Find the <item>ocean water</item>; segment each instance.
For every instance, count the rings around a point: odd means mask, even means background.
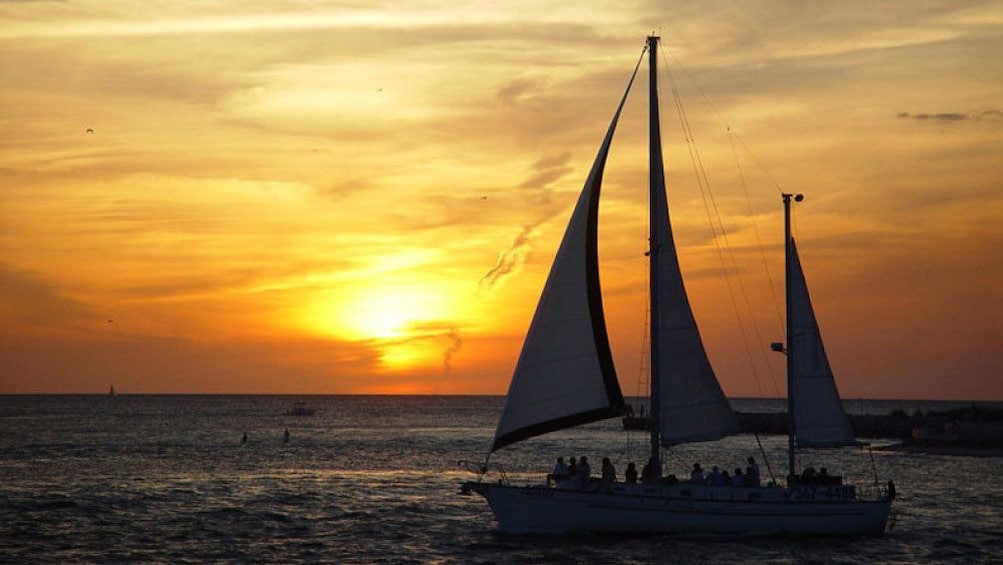
[[[113,399],[101,396],[0,396],[0,561],[15,563],[114,562],[551,563],[706,563],[739,562],[820,563],[1003,562],[1003,458],[939,456],[854,448],[802,453],[801,463],[824,466],[858,484],[895,479],[899,492],[892,531],[878,537],[811,539],[656,536],[512,536],[493,531],[490,510],[480,497],[459,495],[459,483],[473,477],[457,464],[460,460],[483,461],[503,399],[496,397],[232,396],[119,396]],[[648,440],[642,434],[623,432],[615,419],[529,440],[491,456],[513,481],[540,482],[556,456],[587,455],[595,462],[608,455],[622,472],[628,461],[642,461]],[[764,462],[753,436],[740,435],[717,442],[677,447],[667,454],[667,471],[683,474],[695,461],[732,469],[751,455]],[[862,413],[940,409],[961,404],[906,401],[847,401],[848,411]],[[786,437],[762,437],[766,458],[775,472],[784,466]],[[741,411],[782,410],[782,401],[737,399],[734,406]],[[304,400],[319,411],[314,417],[283,416],[296,400]],[[283,444],[286,427],[292,438]]]

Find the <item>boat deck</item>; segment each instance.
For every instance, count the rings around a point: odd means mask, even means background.
[[[461,489],[466,494],[476,493],[488,500],[500,530],[516,533],[602,532],[815,535],[878,534],[885,530],[893,499],[887,490],[877,486],[869,488],[866,496],[861,496],[856,485],[807,485],[788,488],[772,485],[757,487],[731,487],[684,483],[670,484],[591,484],[585,489],[562,486],[513,486],[501,483],[467,482]]]

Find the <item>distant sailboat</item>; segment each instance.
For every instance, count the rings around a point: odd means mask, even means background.
[[[640,484],[559,482],[555,487],[482,481],[488,465],[482,465],[479,480],[463,483],[463,493],[477,493],[488,501],[500,529],[512,532],[654,532],[827,535],[878,534],[886,528],[895,488],[875,486],[868,492],[833,477],[824,481],[804,480],[796,473],[794,451],[796,446],[829,447],[855,444],[824,351],[789,225],[790,194],[784,195],[787,278],[787,343],[772,346],[787,355],[790,426],[788,485],[713,486],[700,482],[678,482],[661,479],[661,448],[679,444],[716,440],[738,432],[737,420],[709,363],[684,286],[669,220],[662,161],[656,75],[658,37],[647,37],[650,71],[649,176],[650,276],[650,472]],[[597,242],[598,203],[605,161],[623,105],[640,65],[639,61],[615,112],[561,242],[524,343],[499,420],[491,452],[538,435],[625,414],[626,408],[615,371],[607,336],[598,271]]]
[[[115,389],[113,385],[111,385],[108,394],[109,398],[114,398],[116,397],[116,393]]]

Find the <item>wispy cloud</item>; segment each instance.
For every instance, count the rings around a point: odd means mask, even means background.
[[[918,113],[914,114],[907,112],[902,112],[896,115],[900,118],[924,121],[954,122],[969,121],[998,121],[1003,120],[1003,112],[996,110],[985,111],[972,113]]]
[[[499,89],[496,94],[496,99],[500,102],[506,104],[512,104],[516,103],[523,97],[534,90],[540,88],[544,83],[543,78],[533,77],[531,78],[518,78],[506,84]]]
[[[549,189],[551,185],[573,171],[569,163],[572,155],[566,152],[561,154],[542,158],[532,166],[533,173],[520,184],[519,188],[539,191],[549,203]]]
[[[496,265],[483,276],[479,282],[479,290],[489,290],[507,276],[519,271],[532,250],[532,239],[539,224],[524,226],[509,248],[500,254]]]
[[[556,155],[543,157],[533,164],[530,175],[517,186],[533,199],[532,205],[542,212],[534,222],[522,226],[521,230],[508,249],[500,253],[496,265],[483,276],[479,283],[479,290],[489,290],[506,277],[519,271],[533,250],[532,242],[539,226],[554,216],[559,208],[552,206],[552,185],[572,171],[569,152]]]
[[[444,335],[449,339],[450,343],[443,353],[443,369],[446,376],[450,375],[452,368],[452,358],[460,349],[463,343],[458,331],[454,326]]]
[[[87,320],[96,321],[100,318],[91,305],[66,295],[62,290],[39,275],[0,263],[0,312],[10,322],[32,326],[55,327]]]

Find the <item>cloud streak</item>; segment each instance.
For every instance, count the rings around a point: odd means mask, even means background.
[[[61,290],[40,276],[33,273],[13,268],[0,262],[0,311],[8,322],[33,326],[56,327],[69,323],[75,323],[83,321],[97,321],[99,317],[90,305],[65,295]]]
[[[907,112],[902,112],[896,115],[899,118],[926,121],[952,122],[971,121],[999,121],[1003,120],[1003,112],[996,110],[990,110],[974,113],[920,113],[914,114]]]
[[[506,277],[519,271],[532,251],[532,239],[537,230],[539,223],[523,226],[522,230],[508,249],[500,253],[496,265],[479,280],[479,291],[485,291],[490,290]]]
[[[452,358],[460,349],[463,343],[458,330],[454,327],[449,330],[445,335],[450,340],[450,344],[443,353],[443,370],[445,375],[450,376],[452,369]]]
[[[506,277],[519,271],[533,250],[533,239],[538,231],[538,227],[553,217],[558,212],[552,204],[552,192],[551,185],[573,171],[569,163],[571,157],[569,153],[563,153],[559,155],[543,157],[531,166],[532,172],[518,187],[534,200],[534,207],[544,210],[543,214],[536,221],[524,225],[508,249],[500,253],[496,265],[479,280],[479,291],[490,290]]]

